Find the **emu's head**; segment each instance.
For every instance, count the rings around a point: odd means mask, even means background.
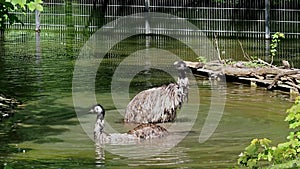
[[[183,61],[177,61],[173,63],[175,64],[174,65],[177,70],[184,70],[184,72],[187,68],[186,63]]]
[[[178,70],[179,74],[178,80],[177,83],[179,86],[180,92],[182,93],[181,97],[182,95],[182,100],[188,100],[189,84],[189,80],[187,76],[186,77],[186,72],[188,68],[185,62],[181,61],[176,61],[174,64],[175,68]]]
[[[187,67],[185,62],[181,61],[176,61],[174,64],[175,68],[178,70],[179,74],[179,78],[185,78],[186,77],[186,73]]]
[[[97,119],[104,120],[105,113],[105,109],[99,104],[97,104],[93,106],[89,112],[92,113],[98,114],[97,115]]]

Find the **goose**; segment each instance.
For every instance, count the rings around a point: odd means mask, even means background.
[[[130,130],[126,133],[121,133],[123,134],[117,133],[109,134],[105,132],[104,131],[104,124],[105,110],[103,106],[99,104],[97,104],[93,106],[89,112],[97,115],[96,120],[96,122],[94,128],[94,139],[96,142],[103,143],[115,143],[128,142],[136,140],[147,140],[151,139],[158,138],[165,136],[169,133],[168,132],[165,128],[155,124],[150,123],[146,124],[141,124],[136,127],[135,128]]]
[[[142,91],[135,96],[129,103],[125,111],[124,121],[128,123],[155,123],[170,122],[174,121],[176,117],[176,113],[177,109],[180,109],[183,103],[188,100],[189,80],[186,74],[187,67],[185,62],[181,61],[178,61],[174,63],[175,68],[178,70],[179,74],[178,78],[177,83],[171,83],[167,85],[164,85],[160,87],[156,87]]]

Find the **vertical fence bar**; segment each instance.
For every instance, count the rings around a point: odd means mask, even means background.
[[[35,23],[36,27],[35,25],[35,30],[36,32],[40,32],[40,11],[39,10],[35,10]]]
[[[74,27],[72,15],[72,0],[66,0],[65,3],[65,11],[66,23],[67,29],[71,27]]]
[[[150,1],[149,0],[145,0],[145,10],[146,14],[145,25],[145,31],[146,35],[147,35],[151,33],[150,30],[150,26],[148,16],[149,9],[150,5]]]
[[[266,39],[270,39],[271,38],[270,31],[270,0],[265,0],[265,37]]]

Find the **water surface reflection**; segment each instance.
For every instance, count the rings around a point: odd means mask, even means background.
[[[200,133],[211,104],[211,88],[210,83],[206,78],[196,77],[200,95],[200,109],[195,123],[191,131],[186,131],[187,135],[180,143],[170,150],[152,157],[136,158],[128,158],[112,154],[111,152],[105,151],[105,160],[99,164],[95,159],[95,147],[93,142],[82,129],[74,110],[71,91],[72,81],[72,74],[76,57],[86,38],[82,36],[72,36],[77,38],[70,45],[68,37],[60,34],[42,32],[40,44],[40,58],[38,58],[34,34],[29,32],[15,32],[8,32],[0,48],[1,52],[0,61],[1,66],[0,77],[0,91],[17,97],[25,103],[15,116],[10,119],[0,123],[0,140],[1,144],[0,153],[0,160],[1,166],[5,163],[16,168],[94,168],[98,165],[107,168],[161,168],[169,167],[174,168],[226,168],[236,164],[237,156],[249,142],[252,138],[261,137],[266,137],[274,140],[274,144],[284,140],[287,133],[287,125],[284,121],[285,111],[291,104],[287,95],[267,91],[261,88],[253,89],[247,85],[228,83],[226,90],[226,103],[224,113],[219,125],[211,138],[202,144],[198,142]],[[110,92],[110,86],[111,76],[118,65],[126,56],[137,49],[144,48],[145,44],[138,43],[133,38],[126,41],[112,51],[104,61],[104,65],[99,68],[96,81],[96,89],[97,101],[101,102],[108,110],[107,120],[122,133],[133,127],[122,123],[122,117],[118,112],[113,104]],[[168,83],[173,80],[167,75],[158,71],[153,71],[147,83],[138,74],[131,84],[130,97],[139,91],[149,87],[149,84],[155,86]],[[157,39],[157,41],[170,51],[175,50],[170,39],[166,42]],[[187,55],[188,51],[181,51],[183,59],[196,60],[191,55]],[[90,119],[87,123],[94,124],[94,116],[82,115]],[[88,111],[89,107],[82,107],[83,112]],[[178,123],[185,121],[179,118]],[[178,42],[174,42],[176,47],[178,47]],[[83,103],[86,98],[82,97]],[[129,149],[127,153],[132,153]]]

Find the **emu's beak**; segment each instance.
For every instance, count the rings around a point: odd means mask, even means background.
[[[89,113],[94,113],[94,110],[92,109],[90,109]]]

